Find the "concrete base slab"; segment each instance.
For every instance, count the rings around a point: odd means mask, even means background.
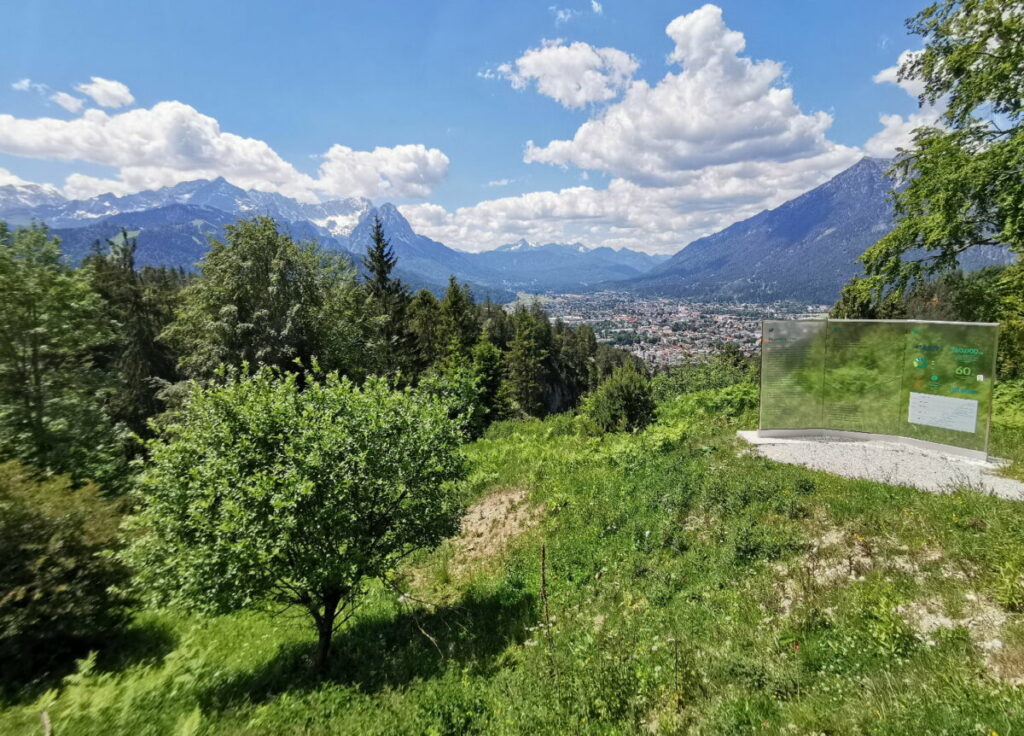
[[[968,489],[1016,500],[1024,500],[1024,482],[995,475],[1003,461],[986,461],[948,454],[891,441],[827,437],[763,437],[753,430],[737,432],[739,437],[752,445],[752,450],[774,461],[803,466],[853,478],[859,478],[912,487],[933,492],[949,492],[960,489]]]

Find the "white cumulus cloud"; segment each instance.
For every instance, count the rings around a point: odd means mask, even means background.
[[[589,103],[605,101],[616,98],[629,83],[639,64],[630,54],[614,48],[597,48],[583,42],[565,44],[563,40],[544,41],[541,47],[528,50],[513,62],[500,65],[495,74],[509,80],[514,88],[523,89],[533,83],[539,93],[552,98],[567,108],[580,108]]]
[[[434,203],[405,205],[400,209],[418,232],[463,250],[480,251],[523,238],[536,242],[582,242],[594,246],[626,247],[649,252],[673,253],[694,240],[771,207],[775,207],[819,184],[856,162],[861,154],[853,149],[838,147],[813,157],[784,162],[745,162],[708,167],[692,172],[673,186],[644,186],[622,178],[614,178],[604,190],[582,185],[556,191],[540,191],[485,201],[450,211]]]
[[[134,102],[134,97],[127,86],[121,82],[92,76],[89,83],[83,83],[76,86],[77,91],[90,97],[98,105],[109,108],[118,108],[130,105]]]
[[[879,118],[883,128],[866,141],[864,145],[865,152],[872,156],[887,158],[893,157],[902,149],[908,149],[912,147],[914,133],[918,128],[936,125],[939,121],[939,115],[931,110],[905,116],[898,114],[882,114]]]
[[[447,174],[448,158],[441,151],[418,144],[358,151],[339,145],[333,146],[324,154],[318,178],[301,172],[278,155],[266,142],[223,131],[217,120],[179,101],[165,101],[148,108],[138,108],[116,113],[91,108],[72,120],[49,118],[26,119],[0,113],[0,152],[23,157],[87,162],[116,168],[116,177],[106,179],[76,173],[66,178],[65,194],[79,198],[110,192],[121,194],[162,187],[190,180],[223,176],[240,187],[279,192],[303,201],[315,201],[319,196],[424,197]]]
[[[781,86],[783,67],[773,60],[753,61],[740,55],[746,43],[743,34],[725,27],[720,7],[707,5],[673,20],[665,30],[675,44],[667,59],[683,67],[679,73],[671,72],[653,86],[642,80],[632,81],[622,99],[579,127],[572,140],[556,140],[540,147],[528,141],[524,160],[599,170],[646,185],[666,186],[686,180],[693,170],[739,162],[788,161],[830,153],[836,146],[825,137],[832,118],[824,112],[803,113],[793,100],[792,88]]]
[[[73,113],[78,113],[84,105],[83,100],[65,92],[57,92],[50,96],[51,100],[66,110]]]
[[[893,114],[883,114],[878,117],[883,128],[866,141],[863,148],[869,155],[888,158],[895,156],[899,150],[912,147],[914,133],[918,128],[938,125],[946,104],[943,99],[934,104],[921,106],[918,112],[907,115]],[[906,50],[900,54],[897,64],[883,69],[873,77],[873,81],[880,84],[895,84],[916,100],[924,93],[924,83],[916,79],[900,79],[898,74],[900,67],[914,59],[922,51]]]
[[[319,170],[320,176],[316,186],[323,189],[352,196],[409,198],[428,196],[433,188],[445,178],[450,161],[442,151],[419,144],[398,145],[392,148],[378,147],[371,151],[356,151],[348,147],[336,144],[327,151]]]
[[[880,71],[872,78],[875,83],[889,83],[897,85],[913,98],[917,99],[924,91],[924,83],[916,79],[899,79],[899,69],[904,65],[920,55],[921,51],[905,50],[900,54],[897,64],[886,68]]]
[[[673,253],[696,239],[789,200],[822,183],[855,163],[864,154],[860,149],[836,144],[826,136],[832,118],[823,112],[804,113],[795,103],[778,61],[744,58],[744,34],[726,27],[719,7],[707,5],[671,21],[665,29],[673,44],[665,60],[676,67],[654,84],[632,78],[635,66],[619,74],[625,97],[592,115],[569,140],[554,141],[542,147],[528,142],[524,160],[604,172],[613,177],[605,189],[586,185],[498,198],[449,210],[431,202],[401,207],[417,231],[464,250],[485,250],[523,237],[533,242],[582,242],[594,246],[627,247],[650,252]],[[575,69],[569,80],[580,80],[580,69],[592,70],[597,64],[540,64],[556,57],[551,49],[567,56],[572,47],[556,42],[531,51],[501,72],[519,86],[536,83],[538,91],[579,107],[582,98],[608,99],[600,84],[587,88],[600,91],[587,95],[549,70]]]
[[[603,7],[601,3],[596,0],[591,0],[591,6],[592,12],[599,15],[603,13]]]

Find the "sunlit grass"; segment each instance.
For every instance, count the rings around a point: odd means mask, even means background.
[[[305,620],[255,613],[205,619],[170,612],[142,613],[136,626],[154,645],[99,659],[46,694],[33,693],[0,712],[0,734],[40,733],[39,711],[46,708],[58,734],[215,734],[856,733],[1012,733],[1024,728],[1024,696],[1010,683],[1024,675],[1024,619],[1014,598],[1024,567],[1024,506],[972,492],[938,495],[782,465],[739,451],[734,432],[756,421],[740,389],[684,399],[663,411],[661,421],[638,435],[583,436],[571,417],[498,424],[466,450],[473,468],[467,494],[471,502],[504,487],[525,487],[542,517],[496,560],[452,576],[453,546],[411,561],[422,574],[407,576],[405,596],[376,587],[359,616],[338,637],[337,656],[327,680],[315,681],[308,668],[313,642]],[[944,625],[926,631],[917,618],[926,613]],[[547,604],[542,597],[541,547],[544,551]]]

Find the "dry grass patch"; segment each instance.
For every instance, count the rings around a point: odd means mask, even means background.
[[[499,487],[469,507],[463,518],[459,535],[448,540],[423,562],[411,565],[405,569],[404,573],[410,592],[427,595],[437,602],[457,597],[459,586],[471,577],[474,572],[500,559],[514,539],[538,523],[543,515],[541,509],[528,503],[529,489],[519,486]]]
[[[528,488],[515,486],[498,489],[471,506],[463,518],[460,535],[453,541],[453,549],[449,567],[453,577],[463,577],[467,572],[485,562],[501,556],[515,538],[537,523],[541,516],[539,508],[528,505]]]

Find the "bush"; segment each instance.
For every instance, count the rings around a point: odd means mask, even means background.
[[[755,383],[743,382],[723,388],[678,396],[658,407],[658,420],[663,423],[684,422],[706,417],[736,418],[741,416],[746,412],[757,408],[759,401],[759,388]]]
[[[719,389],[743,382],[750,382],[756,379],[757,365],[753,360],[744,358],[735,350],[726,350],[700,363],[675,366],[654,376],[651,381],[652,395],[657,403],[663,403],[678,396],[715,389]]]
[[[334,630],[356,610],[369,580],[386,578],[413,550],[433,547],[458,530],[462,509],[459,484],[464,475],[461,425],[449,418],[449,403],[423,392],[391,391],[384,379],[369,379],[361,388],[334,374],[307,381],[300,390],[297,376],[263,368],[253,375],[195,389],[181,410],[149,445],[151,463],[139,480],[141,511],[129,525],[142,532],[125,554],[150,600],[221,613],[248,607],[297,606],[309,615],[319,634],[318,666],[325,669]]]
[[[35,673],[83,652],[100,642],[102,637],[125,622],[125,600],[110,588],[125,580],[124,569],[104,552],[113,546],[120,518],[112,504],[101,497],[98,488],[91,484],[74,490],[66,476],[36,481],[25,467],[15,462],[0,463],[0,672],[13,679]]]
[[[655,405],[651,394],[650,383],[632,363],[625,363],[617,368],[607,380],[601,384],[595,392],[585,400],[583,413],[604,432],[625,431],[634,431],[646,427],[654,418]]]

